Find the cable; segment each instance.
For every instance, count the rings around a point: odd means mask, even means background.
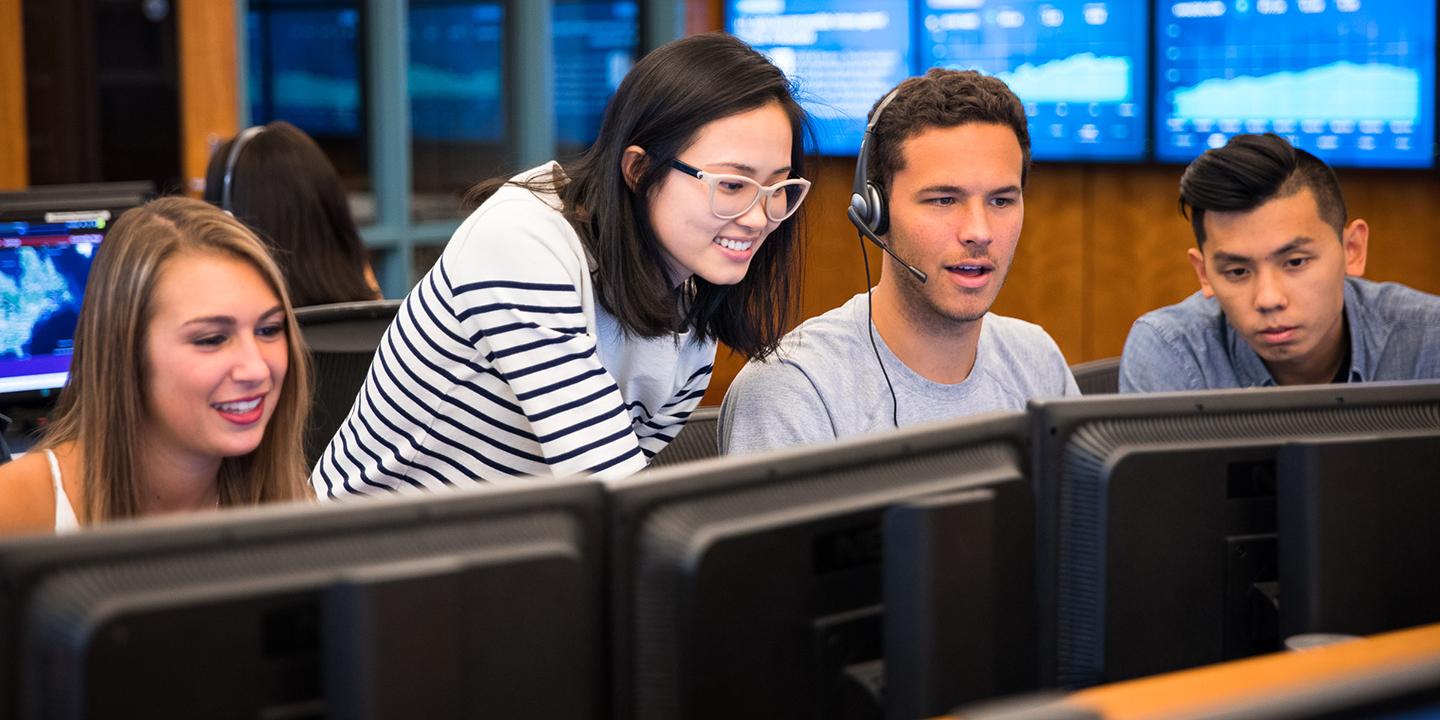
[[[878,349],[878,344],[875,337],[875,329],[873,315],[872,283],[865,243],[865,235],[857,234],[866,278],[867,314],[867,327],[872,348],[892,399],[892,421],[896,430],[900,427],[898,421],[898,399]]]

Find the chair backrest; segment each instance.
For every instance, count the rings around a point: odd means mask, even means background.
[[[675,439],[651,460],[649,467],[654,468],[717,457],[719,453],[718,444],[718,429],[719,407],[701,407],[694,410]]]
[[[1111,357],[1072,365],[1070,368],[1082,395],[1107,394],[1117,393],[1120,389],[1118,384],[1120,361],[1120,357]]]
[[[311,413],[305,436],[306,461],[313,466],[345,418],[359,393],[383,334],[393,320],[400,304],[400,300],[379,300],[329,304],[297,308],[296,315],[304,339],[312,355],[314,368]]]

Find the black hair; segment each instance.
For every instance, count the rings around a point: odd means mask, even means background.
[[[1197,245],[1203,247],[1206,238],[1203,221],[1206,211],[1243,212],[1252,210],[1273,199],[1289,197],[1306,188],[1310,189],[1322,219],[1342,234],[1348,217],[1338,181],[1332,169],[1313,154],[1294,147],[1286,140],[1272,133],[1235,135],[1222,147],[1209,150],[1191,162],[1181,177],[1179,189],[1179,207],[1181,215],[1191,221]]]
[[[285,279],[294,307],[379,298],[367,278],[368,260],[337,171],[316,143],[300,129],[285,121],[273,121],[247,141],[235,160],[231,181],[231,212],[267,244]],[[226,168],[234,137],[216,148],[207,167],[204,200],[220,206]]]
[[[905,79],[895,89],[895,97],[876,123],[868,149],[867,170],[873,182],[888,190],[896,173],[904,169],[903,142],[929,129],[954,127],[971,123],[997,124],[1010,128],[1014,133],[1022,151],[1022,187],[1028,179],[1031,151],[1027,117],[1022,103],[1002,80],[971,70],[962,71],[932,67],[925,75]],[[869,111],[872,116],[880,101]]]
[[[678,291],[667,277],[661,246],[649,221],[651,195],[672,170],[670,162],[694,141],[700,129],[708,123],[775,103],[782,108],[790,120],[792,147],[790,162],[793,177],[804,177],[806,117],[783,73],[761,54],[732,35],[711,33],[675,40],[645,55],[628,73],[607,106],[596,140],[579,158],[552,177],[524,185],[535,192],[556,192],[562,203],[562,211],[595,261],[596,297],[629,334],[655,338],[690,328],[696,340],[716,339],[749,358],[762,358],[773,352],[787,326],[799,292],[799,213],[783,221],[761,244],[744,279],[734,285],[715,285],[696,275]],[[625,149],[633,144],[646,152],[632,189],[621,170]],[[467,204],[478,205],[509,181],[498,177],[479,184],[467,194]]]

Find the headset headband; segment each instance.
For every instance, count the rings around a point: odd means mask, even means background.
[[[244,145],[266,128],[262,125],[248,127],[235,137],[228,154],[222,180],[221,208],[233,214],[232,201],[232,184],[237,160]]]

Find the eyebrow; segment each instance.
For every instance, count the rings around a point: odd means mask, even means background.
[[[182,327],[198,324],[208,324],[233,325],[237,322],[235,318],[231,316],[215,315],[194,318],[185,322]],[[260,315],[261,320],[268,318],[274,314],[283,312],[283,306],[278,304]]]
[[[915,194],[938,193],[944,193],[965,195],[970,193],[965,189],[959,186],[951,185],[933,185],[918,189]],[[1022,191],[1019,185],[1009,185],[987,191],[985,195],[994,195],[1018,193]]]
[[[1265,257],[1271,259],[1285,255],[1313,242],[1315,240],[1308,236],[1298,236]],[[1249,257],[1221,251],[1217,251],[1214,255],[1214,260],[1222,262],[1247,263],[1253,261]]]

